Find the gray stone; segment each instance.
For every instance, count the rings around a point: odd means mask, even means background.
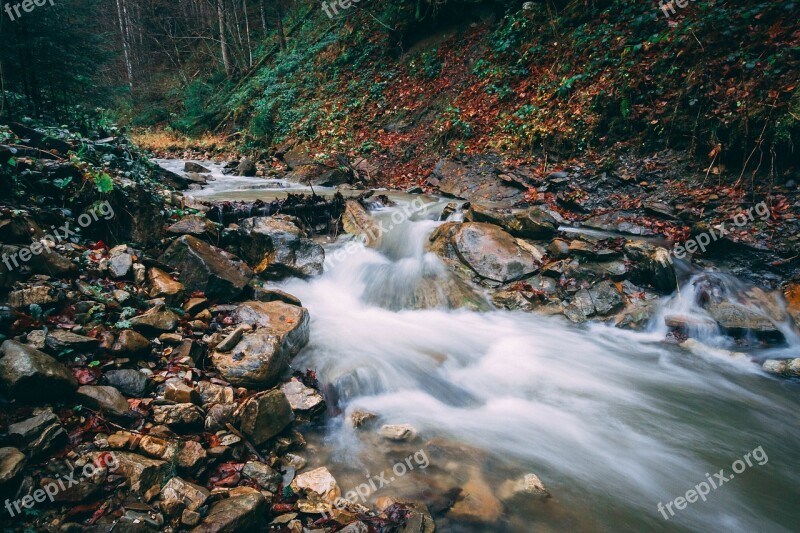
[[[284,394],[276,389],[256,394],[246,401],[241,412],[241,431],[250,438],[256,446],[261,446],[279,433],[293,422],[295,418],[290,405]]]
[[[77,382],[68,369],[52,357],[40,351],[12,340],[6,340],[0,348],[5,357],[0,358],[0,380],[10,396],[18,399],[44,401],[51,399],[61,399],[72,393],[78,386]]]
[[[79,388],[76,393],[80,401],[84,403],[91,408],[98,409],[103,412],[112,415],[119,416],[123,416],[127,414],[129,410],[128,403],[122,394],[115,388],[111,386],[94,386],[84,385]]]

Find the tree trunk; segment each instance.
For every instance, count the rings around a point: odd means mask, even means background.
[[[220,42],[223,62],[226,74],[229,78],[232,74],[232,68],[227,39],[226,34],[224,4],[224,0],[217,0],[217,12],[220,34]]]
[[[130,89],[133,89],[133,73],[127,34],[125,27],[125,18],[123,15],[123,9],[122,2],[125,0],[116,0],[117,7],[120,33],[122,44],[128,82]]]
[[[285,50],[287,46],[283,20],[284,16],[281,0],[276,0],[276,5],[278,24],[278,33],[280,50],[283,51]]]
[[[253,67],[253,56],[251,42],[249,22],[247,3],[247,0],[242,0],[244,12],[245,27],[246,33],[246,39],[248,52],[249,64],[248,62],[249,67]]]

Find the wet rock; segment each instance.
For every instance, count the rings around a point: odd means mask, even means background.
[[[23,400],[45,401],[49,399],[60,399],[66,397],[74,391],[78,385],[71,373],[66,367],[50,356],[40,351],[12,340],[6,340],[0,347],[0,351],[4,355],[0,360],[0,381],[10,396]]]
[[[323,247],[307,238],[306,233],[298,227],[292,217],[282,216],[254,217],[243,220],[238,227],[238,248],[243,258],[253,265],[256,273],[269,277],[282,277],[288,275],[303,277],[315,276],[322,273],[325,256]]]
[[[171,378],[166,381],[165,386],[164,399],[178,403],[188,403],[199,404],[201,403],[199,394],[195,389],[180,378]]]
[[[178,328],[179,318],[174,312],[168,310],[162,311],[157,310],[157,308],[154,308],[141,315],[129,319],[129,323],[133,329],[144,333],[155,334],[162,332],[171,332]]]
[[[711,303],[705,309],[727,333],[734,336],[741,336],[749,331],[753,332],[761,338],[769,338],[781,341],[785,340],[783,334],[769,317],[745,306],[730,302],[724,301],[717,303]]]
[[[205,421],[205,426],[206,431],[212,431],[227,430],[227,423],[235,424],[236,420],[235,413],[237,407],[233,404],[218,403],[210,406],[208,409]]]
[[[210,492],[205,488],[177,477],[172,477],[164,486],[161,490],[161,508],[168,516],[175,516],[181,513],[185,509],[195,511],[204,505],[210,494]]]
[[[180,272],[180,280],[190,292],[203,292],[208,298],[223,300],[230,300],[239,295],[253,277],[253,271],[238,258],[220,249],[205,243],[192,236],[185,235],[176,239],[160,258],[161,262]]]
[[[598,314],[605,315],[621,309],[624,305],[623,297],[611,281],[606,280],[594,285],[589,292],[595,309]]]
[[[241,176],[256,176],[256,166],[252,159],[248,157],[242,157],[239,162],[237,169],[237,174]]]
[[[78,351],[92,351],[99,345],[99,341],[96,339],[76,334],[66,330],[58,329],[54,329],[49,331],[46,337],[45,343],[48,348],[56,352],[59,352],[66,349],[72,349]]]
[[[195,526],[199,524],[202,517],[200,513],[186,509],[181,513],[181,524],[191,527]]]
[[[206,238],[214,240],[219,236],[219,231],[218,226],[208,219],[204,217],[196,215],[190,215],[182,218],[177,222],[166,229],[167,233],[174,235],[191,235],[198,238]]]
[[[308,342],[309,330],[309,316],[306,309],[279,302],[245,302],[236,308],[235,315],[239,322],[246,323],[257,327],[256,331],[245,334],[230,352],[221,352],[215,351],[212,355],[212,361],[226,381],[238,386],[271,386],[288,367],[289,360]]]
[[[196,298],[190,298],[183,307],[184,311],[188,314],[193,315],[203,310],[207,307],[209,303],[208,299],[204,298],[194,297]]]
[[[107,382],[114,387],[127,396],[139,398],[144,396],[148,392],[149,386],[149,381],[146,375],[138,370],[130,369],[122,369],[120,370],[111,370],[106,372],[104,376]]]
[[[289,382],[285,383],[281,388],[282,391],[286,396],[293,410],[293,411],[309,415],[312,415],[323,410],[325,406],[324,398],[317,390],[306,386],[296,378],[292,378]]]
[[[314,496],[328,503],[333,503],[340,497],[341,493],[335,479],[325,467],[321,467],[299,475],[291,482],[291,488],[297,493],[303,494],[307,496]]]
[[[281,301],[288,304],[302,307],[301,300],[295,296],[282,290],[266,287],[260,287],[255,290],[254,299],[263,302]]]
[[[205,173],[210,173],[211,171],[202,165],[195,162],[187,161],[184,166],[184,172],[193,172],[202,174]]]
[[[749,357],[743,353],[739,352],[733,352],[725,349],[709,346],[695,339],[690,338],[680,343],[679,346],[684,349],[696,355],[703,357],[712,357],[736,359],[743,361],[749,361]]]
[[[164,461],[152,459],[130,452],[116,451],[114,455],[119,467],[113,472],[127,479],[130,489],[134,492],[142,495],[151,493],[152,489],[159,490],[168,470],[168,464]]]
[[[185,441],[177,450],[174,456],[174,462],[183,470],[190,473],[196,472],[201,465],[204,464],[208,456],[207,452],[200,443],[193,441]]]
[[[634,282],[644,285],[650,285],[665,293],[670,293],[677,289],[677,278],[672,263],[672,257],[666,249],[658,247],[643,241],[626,241],[623,247],[625,253],[634,264],[631,270],[631,277]]]
[[[524,505],[525,502],[534,499],[545,499],[551,496],[544,486],[539,477],[532,473],[526,475],[519,479],[513,480],[507,480],[500,485],[497,492],[498,498],[508,505]]]
[[[274,493],[278,491],[278,486],[282,479],[282,475],[274,470],[266,464],[258,461],[248,461],[242,469],[242,475],[256,482],[264,489]]]
[[[113,248],[109,251],[109,256],[108,267],[110,275],[115,278],[119,279],[127,276],[133,265],[133,257],[131,253],[129,253],[127,245],[120,245]]]
[[[517,237],[529,239],[546,239],[551,237],[557,232],[558,224],[554,217],[540,208],[533,207],[523,211],[514,212],[504,227],[513,235]]]
[[[230,497],[219,501],[213,504],[200,525],[193,529],[191,533],[235,533],[243,531],[261,531],[265,529],[266,523],[266,516],[268,509],[267,501],[262,494],[254,492]]]
[[[571,321],[577,323],[585,322],[590,317],[596,313],[595,305],[590,292],[586,289],[582,289],[576,293],[569,305],[564,308],[564,315]]]
[[[241,431],[250,438],[256,446],[261,446],[279,433],[295,420],[290,404],[285,396],[281,391],[273,390],[256,394],[245,402],[241,410]]]
[[[523,200],[525,191],[520,187],[515,186],[498,179],[494,167],[499,163],[499,159],[493,156],[476,156],[462,161],[443,159],[437,162],[427,184],[439,189],[443,194],[473,201],[479,202],[492,206],[509,207]]]
[[[405,424],[401,424],[397,425],[385,425],[380,428],[379,435],[385,439],[393,441],[406,441],[413,440],[416,436],[416,430],[411,425]]]
[[[216,345],[215,349],[219,352],[230,352],[240,341],[245,332],[251,331],[252,327],[248,324],[244,324],[237,327]]]
[[[37,457],[60,448],[66,443],[67,435],[58,417],[51,411],[45,411],[35,416],[20,422],[8,426],[8,433],[10,437],[33,456]]]
[[[78,388],[77,393],[78,399],[91,408],[96,409],[108,414],[116,416],[123,416],[128,413],[129,407],[126,399],[117,389],[111,386],[93,386],[85,385]]]
[[[112,350],[116,353],[127,354],[140,354],[149,351],[150,347],[148,339],[136,331],[130,330],[123,330],[119,335],[113,346]]]
[[[229,404],[234,402],[234,392],[232,388],[206,381],[202,381],[197,384],[196,389],[200,395],[201,402],[204,406],[208,406],[218,404]]]
[[[448,512],[448,516],[457,520],[490,524],[494,523],[502,517],[503,506],[495,496],[491,488],[486,482],[477,467],[471,467],[470,478],[462,488],[460,498]]]
[[[382,232],[379,226],[364,207],[357,200],[347,200],[345,207],[345,211],[342,217],[343,230],[347,233],[359,237],[366,246],[376,248],[380,246],[382,239]]]
[[[354,428],[365,427],[375,421],[378,417],[373,413],[364,411],[360,411],[356,410],[351,413],[350,418],[352,424]]]
[[[26,458],[24,454],[16,448],[12,447],[4,447],[0,449],[0,487],[1,487],[16,477],[22,470],[26,463]]]
[[[549,256],[555,259],[560,259],[568,257],[570,254],[570,243],[564,240],[560,239],[553,239],[547,248],[547,252]]]
[[[786,309],[796,324],[800,325],[800,283],[794,282],[795,283],[790,283],[785,286],[783,292],[786,303]]]
[[[165,424],[171,427],[179,428],[196,427],[202,427],[205,419],[205,414],[201,408],[191,403],[181,403],[183,404],[154,406],[153,411],[153,419],[156,424]]]
[[[174,306],[180,304],[183,300],[185,292],[185,287],[180,282],[173,280],[171,276],[162,270],[154,267],[149,270],[148,275],[148,279],[150,284],[149,293],[150,298],[163,298],[168,305]]]
[[[800,377],[800,358],[794,358],[796,359],[777,360],[767,359],[762,366],[763,370],[769,373],[779,375],[785,377]]]
[[[50,287],[42,285],[9,292],[7,299],[8,305],[16,309],[27,308],[31,305],[38,305],[43,307],[47,307],[58,303],[58,292]]]

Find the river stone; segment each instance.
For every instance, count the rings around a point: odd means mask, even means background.
[[[200,395],[201,402],[204,406],[208,406],[218,404],[230,404],[234,402],[235,397],[232,387],[228,387],[210,382],[211,381],[202,381],[197,384],[196,389]]]
[[[256,176],[256,166],[252,159],[245,156],[240,159],[237,169],[237,174],[240,176]]]
[[[293,422],[295,418],[290,405],[285,395],[280,390],[272,390],[256,394],[246,401],[241,411],[241,430],[245,435],[249,436],[256,446],[261,446],[280,432]]]
[[[154,488],[159,489],[168,471],[169,466],[167,462],[148,458],[134,453],[128,452],[115,451],[114,456],[117,462],[118,466],[114,473],[127,479],[130,489],[137,494],[144,494],[149,492]]]
[[[52,400],[62,399],[69,396],[78,386],[77,382],[68,369],[52,357],[32,347],[24,345],[12,340],[6,340],[0,348],[5,357],[0,358],[0,381],[10,396],[23,400]]]
[[[135,330],[150,334],[164,332],[171,332],[178,328],[179,321],[179,317],[173,312],[169,310],[159,311],[154,308],[141,315],[129,319],[130,326]]]
[[[124,278],[130,271],[133,264],[133,256],[129,253],[127,245],[120,245],[110,249],[109,254],[108,269],[112,277],[117,278]]]
[[[256,331],[245,334],[230,352],[213,352],[211,357],[214,364],[224,379],[234,385],[250,387],[265,387],[273,385],[283,372],[287,370],[290,359],[309,341],[309,315],[305,308],[293,306],[280,301],[272,302],[258,302],[250,301],[237,306],[234,316],[241,322],[256,326]]]
[[[242,469],[242,475],[256,482],[264,489],[274,493],[278,491],[278,486],[282,479],[282,475],[266,464],[258,461],[248,461]]]
[[[502,515],[503,507],[500,501],[495,497],[494,492],[486,482],[477,468],[472,467],[470,478],[463,487],[459,499],[446,515],[454,519],[489,524],[495,524]]]
[[[577,323],[585,322],[590,316],[594,315],[596,311],[593,299],[590,292],[586,289],[580,289],[575,295],[569,305],[564,308],[564,315],[571,321]]]
[[[185,292],[185,287],[180,282],[176,281],[167,273],[160,269],[153,267],[148,272],[148,279],[150,284],[149,293],[150,298],[163,298],[166,303],[172,306],[179,305],[183,300]]]
[[[60,329],[54,329],[48,332],[45,341],[46,346],[55,352],[59,352],[65,349],[83,350],[87,350],[91,351],[99,345],[99,341],[97,339],[76,334],[66,330]]]
[[[330,503],[334,503],[339,498],[341,493],[336,481],[326,467],[320,467],[313,470],[298,475],[291,483],[291,487],[295,493],[303,494],[316,497]]]
[[[170,479],[161,490],[161,506],[168,516],[176,516],[185,509],[195,511],[204,505],[210,494],[206,488],[184,480],[177,476]]]
[[[595,285],[589,290],[596,312],[602,315],[605,315],[620,309],[624,306],[623,297],[616,287],[611,281],[605,280]]]
[[[558,227],[558,223],[554,217],[539,207],[533,207],[526,210],[514,212],[504,226],[513,236],[529,239],[546,239],[552,237],[557,231]]]
[[[116,353],[137,354],[148,351],[150,347],[150,344],[147,338],[135,331],[131,330],[123,330],[119,335],[112,348],[112,351]]]
[[[547,491],[539,477],[531,473],[525,475],[520,479],[504,481],[497,490],[497,494],[500,500],[509,505],[517,506],[522,505],[528,500],[533,499],[545,499],[550,497],[549,491]]]
[[[639,284],[653,287],[668,294],[677,289],[677,277],[673,265],[673,258],[665,248],[655,246],[647,242],[629,240],[624,243],[623,249],[628,258],[632,262],[631,275],[633,281]]]
[[[4,447],[0,449],[0,487],[16,477],[24,467],[26,462],[26,456],[16,448],[12,447]]]
[[[524,200],[525,191],[519,187],[511,185],[497,178],[495,171],[499,160],[492,156],[475,156],[463,161],[444,159],[438,161],[428,181],[429,185],[436,187],[444,194],[497,207],[511,207],[516,203]]]
[[[181,273],[179,279],[190,292],[202,292],[209,298],[221,300],[229,300],[238,296],[253,277],[253,271],[237,257],[225,251],[205,243],[190,235],[185,235],[176,239],[159,259],[165,264]]]
[[[165,382],[164,399],[178,403],[187,403],[200,404],[201,401],[199,393],[182,379],[178,378],[170,378]]]
[[[254,217],[243,220],[238,227],[238,236],[239,250],[243,258],[253,265],[256,273],[267,276],[282,277],[288,275],[303,277],[315,276],[322,273],[325,256],[324,250],[320,245],[309,239],[304,231],[296,225],[292,217],[280,215],[269,217]]]
[[[191,235],[200,238],[210,238],[215,239],[219,233],[217,226],[210,220],[204,217],[196,215],[190,215],[182,218],[177,222],[166,229],[167,233],[173,235]]]
[[[52,450],[58,449],[66,443],[67,434],[63,427],[59,418],[51,411],[45,411],[35,416],[8,426],[8,433],[11,438],[22,445],[35,457],[42,455]]]
[[[149,381],[147,377],[144,373],[134,369],[109,370],[104,375],[108,383],[116,388],[121,392],[127,396],[136,397],[141,397],[145,395],[148,389]]]
[[[50,287],[43,285],[12,291],[8,294],[7,299],[8,305],[16,309],[27,308],[31,305],[37,305],[45,307],[50,306],[58,302],[58,292]]]
[[[324,409],[325,404],[323,396],[316,390],[305,385],[296,378],[292,378],[290,381],[281,386],[281,390],[286,396],[293,410],[302,413],[313,414]]]
[[[376,248],[380,247],[382,239],[382,233],[379,226],[364,207],[357,200],[346,200],[345,211],[342,217],[342,222],[344,231],[352,235],[359,237],[366,246]]]
[[[385,439],[393,441],[408,441],[414,439],[416,436],[416,430],[410,424],[399,424],[397,425],[385,425],[380,428],[379,435]]]
[[[531,253],[519,246],[513,237],[496,226],[483,223],[463,223],[455,234],[454,241],[458,253],[463,262],[469,266],[481,277],[504,283],[522,278],[535,272],[538,268],[537,262]]]
[[[202,165],[198,163],[190,161],[186,161],[184,165],[184,172],[191,172],[203,174],[204,173],[210,173],[211,171]]]
[[[85,385],[78,388],[77,393],[79,401],[83,402],[90,407],[115,416],[123,416],[127,414],[129,410],[128,402],[121,393],[115,388],[111,386],[95,386]]]
[[[161,405],[153,407],[153,419],[156,424],[165,424],[171,427],[176,428],[184,429],[192,427],[203,427],[205,419],[205,414],[200,407],[191,403],[183,403],[174,405]]]
[[[710,316],[728,333],[734,335],[740,335],[750,330],[760,336],[765,336],[777,338],[783,340],[783,335],[773,321],[765,315],[741,305],[725,301],[709,304],[706,309]]]
[[[233,496],[220,500],[212,505],[202,523],[190,531],[194,533],[236,533],[246,531],[261,531],[266,529],[266,515],[268,511],[268,504],[262,493],[254,492]]]

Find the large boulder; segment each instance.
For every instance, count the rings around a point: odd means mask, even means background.
[[[127,414],[129,407],[125,398],[117,389],[112,386],[96,386],[84,385],[77,390],[77,395],[80,401],[88,406],[99,410],[107,414],[118,416],[123,416]]]
[[[219,233],[217,225],[208,219],[204,217],[196,215],[189,215],[182,218],[177,222],[167,228],[167,233],[174,235],[191,235],[200,238],[204,238],[216,239]]]
[[[0,360],[0,379],[7,393],[12,397],[25,400],[45,401],[51,399],[62,399],[72,393],[78,386],[77,382],[69,370],[62,364],[52,357],[32,347],[24,345],[12,340],[6,340],[0,347],[3,356]]]
[[[624,251],[633,264],[631,271],[631,280],[640,285],[651,286],[663,292],[668,294],[677,289],[677,278],[672,257],[667,250],[644,241],[637,241],[629,240],[623,246]]]
[[[323,247],[307,238],[306,234],[294,221],[292,217],[284,216],[273,216],[271,217],[254,217],[243,220],[238,227],[237,243],[240,255],[254,267],[256,273],[273,277],[282,277],[288,275],[302,277],[316,276],[322,273],[325,256]]]
[[[500,161],[490,156],[480,156],[464,161],[455,161],[448,159],[442,159],[436,164],[431,176],[428,180],[428,184],[438,188],[443,194],[472,201],[477,201],[491,206],[502,207],[510,207],[524,200],[526,189],[513,181],[507,182],[497,178],[496,165]]]
[[[482,278],[503,283],[520,279],[536,272],[539,267],[539,262],[528,247],[522,245],[513,237],[498,227],[490,224],[470,222],[452,225],[446,224],[442,226],[432,235],[430,249],[452,264],[455,259],[467,266]]]
[[[309,314],[305,308],[290,305],[281,301],[265,302],[252,301],[241,304],[234,312],[234,317],[240,322],[255,326],[255,331],[243,333],[239,341],[227,352],[217,350],[212,353],[212,361],[224,379],[234,385],[250,387],[265,387],[274,384],[288,368],[289,362],[309,340]]]
[[[260,531],[265,530],[267,512],[269,507],[265,498],[261,493],[255,491],[229,497],[218,501],[212,505],[200,525],[191,530],[192,533],[234,533],[244,531]]]
[[[514,212],[508,219],[504,226],[512,235],[523,238],[532,239],[548,239],[555,235],[558,229],[558,223],[554,217],[542,209],[537,207],[533,207],[528,209]]]
[[[211,298],[226,300],[234,298],[239,295],[253,277],[253,271],[239,258],[225,251],[210,245],[189,235],[184,235],[175,240],[160,258],[161,262],[180,272],[180,280],[187,289],[192,292],[199,291]]]

